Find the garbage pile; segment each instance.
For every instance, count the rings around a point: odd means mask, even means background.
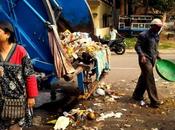
[[[78,59],[84,62],[82,63],[89,64],[91,63],[93,58],[95,57],[96,53],[97,52],[102,50],[106,50],[106,53],[108,53],[108,58],[110,55],[110,51],[108,47],[109,46],[103,45],[99,42],[96,42],[94,41],[90,38],[88,33],[78,32],[71,33],[69,30],[66,30],[66,31],[59,34],[60,38],[62,42],[63,48],[67,55],[71,61],[71,62],[75,62],[73,61]]]

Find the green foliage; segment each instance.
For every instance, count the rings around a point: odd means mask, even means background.
[[[173,40],[160,40],[159,49],[175,49],[175,44]],[[125,41],[127,45],[127,49],[134,49],[135,43],[136,45],[137,38],[133,37],[134,38],[126,38]]]
[[[149,0],[149,6],[162,12],[166,12],[171,10],[175,5],[175,0]]]
[[[106,40],[110,40],[110,35],[105,35],[104,38]]]
[[[174,49],[175,48],[175,44],[173,40],[160,40],[159,49]]]
[[[136,40],[138,40],[134,37],[132,38],[126,38],[125,40],[127,47],[126,45],[127,49],[130,49],[134,48],[135,44],[136,44]]]

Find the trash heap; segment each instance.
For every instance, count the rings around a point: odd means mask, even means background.
[[[110,52],[109,47],[105,45],[103,45],[99,42],[96,42],[92,40],[88,33],[78,32],[71,33],[69,30],[65,30],[67,31],[60,33],[60,35],[59,35],[62,42],[63,48],[67,55],[71,61],[72,63],[73,61],[78,59],[82,61],[86,64],[90,64],[91,63],[93,58],[96,56],[98,51],[100,51],[105,50],[108,55],[107,55],[109,60]]]

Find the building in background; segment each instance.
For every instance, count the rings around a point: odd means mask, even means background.
[[[148,15],[149,11],[149,7],[148,9],[146,5],[145,0],[140,0],[139,2],[135,3],[133,3],[137,1],[131,0],[87,0],[91,9],[91,10],[93,17],[95,28],[95,34],[102,37],[109,35],[109,26],[112,25],[121,33],[124,35],[129,34],[129,35],[133,35],[137,34],[142,31],[149,29],[151,20],[153,19],[153,16],[152,15]]]
[[[109,26],[112,25],[117,29],[118,29],[119,25],[119,20],[120,16],[124,16],[128,15],[132,13],[133,12],[128,10],[131,8],[130,4],[129,4],[131,0],[87,0],[88,3],[90,7],[93,17],[95,28],[95,34],[99,36],[104,37],[108,35],[109,35]]]
[[[112,2],[109,0],[87,0],[88,3],[91,9],[91,10],[93,17],[95,29],[95,34],[98,36],[104,37],[109,34],[109,26],[114,23],[112,23]]]

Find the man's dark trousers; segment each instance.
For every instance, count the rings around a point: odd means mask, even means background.
[[[158,101],[158,96],[156,86],[153,72],[153,68],[155,63],[155,60],[151,60],[147,58],[147,62],[145,63],[141,63],[141,58],[139,58],[139,63],[141,70],[141,74],[138,80],[138,82],[135,89],[133,94],[133,98],[137,100],[143,100],[143,96],[146,89],[151,103],[152,104],[156,104],[159,100]]]

